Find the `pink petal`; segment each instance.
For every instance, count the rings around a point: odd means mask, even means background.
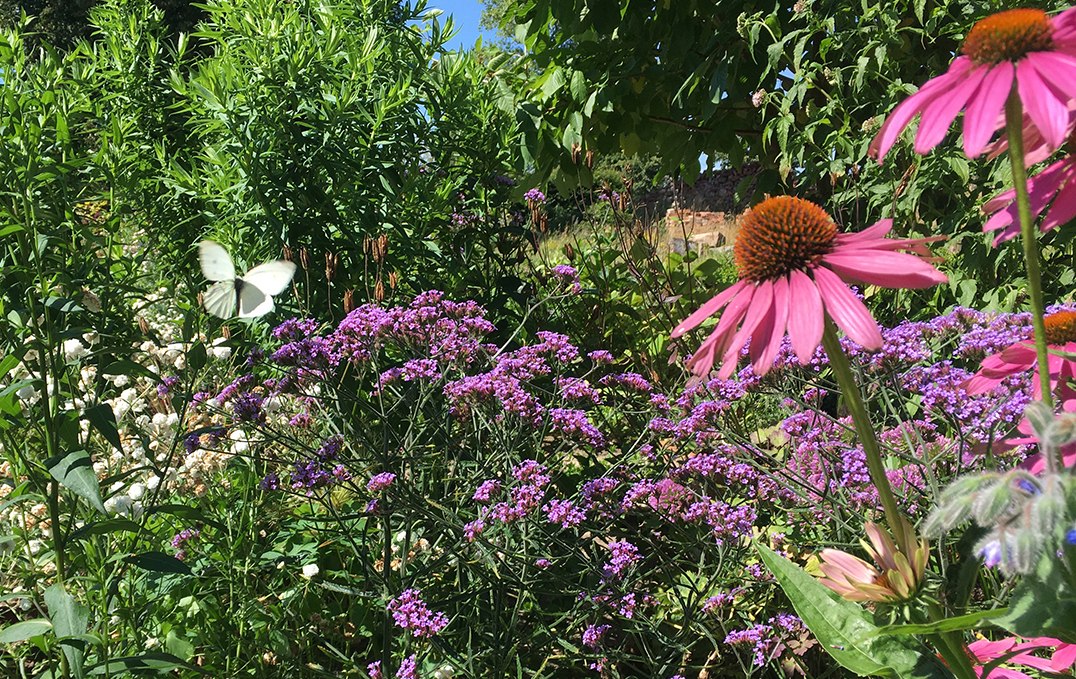
[[[1042,79],[1070,97],[1076,97],[1076,56],[1055,51],[1049,52],[1033,52],[1026,55],[1024,61],[1031,65]]]
[[[792,270],[789,279],[789,306],[788,331],[793,349],[801,364],[805,365],[809,363],[821,341],[824,324],[824,308],[821,297],[814,281],[802,271]]]
[[[1074,176],[1058,191],[1055,199],[1041,226],[1042,231],[1046,231],[1069,222],[1076,216],[1076,176]]]
[[[741,280],[717,294],[676,326],[670,336],[675,339],[701,324],[705,320],[723,307],[746,286],[751,284],[747,281]]]
[[[745,286],[741,286],[735,297],[731,300],[721,316],[713,331],[697,352],[689,359],[688,366],[696,374],[703,376],[707,375],[712,368],[715,356],[726,352],[734,336],[734,329],[744,316],[751,303],[755,290],[755,286],[752,282]]]
[[[999,118],[1011,88],[1014,70],[1011,62],[1002,62],[988,72],[978,93],[968,105],[963,122],[963,142],[966,155],[972,158],[980,155],[998,127]]]
[[[1050,146],[1056,149],[1064,142],[1068,124],[1068,109],[1066,103],[1058,100],[1050,88],[1043,82],[1038,73],[1025,59],[1017,65],[1017,83],[1019,95],[1029,116]]]
[[[991,68],[981,65],[961,78],[951,90],[933,100],[923,111],[913,149],[916,153],[926,154],[944,139],[951,124],[969,99],[976,91]]]
[[[838,249],[822,258],[822,262],[846,280],[853,282],[871,284],[889,288],[924,288],[946,282],[946,276],[934,267],[917,256],[903,253],[880,250],[871,252],[869,256],[854,252],[842,252]]]
[[[1018,664],[1043,670],[1050,670],[1052,666],[1049,660],[1027,653],[1023,653],[1012,657],[1007,662],[1014,664]]]
[[[862,242],[864,241],[869,242],[883,238],[890,232],[893,226],[893,219],[882,219],[869,227],[859,232],[841,233],[837,235],[837,242],[841,244],[848,244]]]
[[[813,271],[816,285],[821,296],[827,313],[842,330],[854,341],[867,350],[876,350],[882,347],[882,338],[877,324],[865,306],[835,273],[823,267],[816,267]]]
[[[978,373],[967,379],[961,386],[970,395],[977,395],[987,393],[996,388],[1003,380],[1003,378],[991,378]]]
[[[1076,644],[1060,644],[1051,659],[1051,670],[1057,672],[1071,668],[1076,662]]]
[[[997,641],[992,641],[984,639],[976,641],[968,645],[967,649],[974,657],[977,661],[985,663],[995,659],[1007,652],[1015,644],[1015,639],[1011,637]]]
[[[753,362],[755,372],[761,375],[768,371],[772,366],[778,352],[787,327],[790,303],[790,292],[788,278],[782,277],[774,281],[773,311],[774,309],[772,326],[769,330],[769,340]],[[756,338],[752,336],[752,355],[756,344]]]
[[[773,283],[765,280],[756,287],[745,316],[741,327],[736,333],[722,358],[722,367],[719,374],[720,379],[727,379],[734,371],[741,351],[748,339],[763,320],[772,307],[773,289]]]
[[[698,349],[688,360],[686,364],[692,373],[701,377],[706,377],[711,372],[716,354],[720,352],[723,353],[726,345],[731,336],[727,334],[720,337],[715,330],[703,342]]]
[[[1014,189],[1010,189],[999,194],[987,201],[982,207],[982,212],[987,214],[992,213],[1009,205],[1015,200],[1016,193]]]
[[[915,93],[911,95],[895,107],[884,122],[878,134],[871,142],[869,152],[877,157],[880,162],[898,139],[901,133],[918,114],[937,97],[943,95],[949,87],[949,82],[953,77],[954,67],[961,58],[958,58],[950,68],[950,72],[929,81]],[[961,71],[965,70],[970,61],[965,58],[965,62],[961,63]]]

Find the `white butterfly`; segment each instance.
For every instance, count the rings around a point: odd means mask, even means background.
[[[280,260],[265,263],[251,269],[243,277],[237,277],[232,259],[226,250],[216,242],[206,240],[199,243],[199,260],[203,274],[209,280],[214,282],[205,292],[203,298],[204,306],[209,313],[220,318],[229,319],[235,315],[238,306],[239,318],[253,318],[263,316],[274,309],[273,295],[278,295],[289,285],[297,266],[291,262]]]

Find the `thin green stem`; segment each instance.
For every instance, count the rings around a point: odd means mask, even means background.
[[[899,507],[886,474],[879,444],[859,387],[831,321],[826,318],[822,341],[829,360],[829,364],[851,414],[853,423],[864,451],[870,477],[877,490],[891,532],[899,545],[915,545],[914,536],[908,534],[909,525]]]
[[[1049,407],[1053,408],[1052,387],[1049,371],[1048,351],[1044,319],[1044,307],[1038,247],[1027,187],[1027,176],[1024,161],[1022,104],[1014,84],[1005,106],[1009,157],[1011,165],[1026,268],[1038,369],[1040,381],[1041,400]]]
[[[870,477],[878,492],[890,530],[898,545],[911,547],[918,544],[910,524],[899,507],[886,474],[880,446],[863,399],[862,393],[831,321],[826,318],[822,341],[829,360],[829,364],[843,395],[864,452]],[[958,635],[951,633],[932,635],[931,641],[958,679],[973,679],[975,674]]]

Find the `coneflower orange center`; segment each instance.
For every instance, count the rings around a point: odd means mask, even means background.
[[[834,222],[822,208],[810,201],[788,196],[765,199],[744,215],[734,246],[735,263],[742,278],[760,282],[777,278],[797,269],[802,270],[832,250],[838,231]]]
[[[1030,52],[1051,50],[1053,46],[1052,30],[1048,15],[1040,9],[1023,8],[1003,11],[984,18],[975,24],[967,35],[962,50],[974,62],[980,64],[995,64],[1005,61],[1016,61]]]
[[[1044,316],[1046,341],[1051,345],[1062,345],[1071,342],[1076,342],[1076,311],[1060,311]]]

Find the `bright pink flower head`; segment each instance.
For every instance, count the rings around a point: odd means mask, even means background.
[[[978,21],[967,34],[960,56],[953,61],[946,73],[927,82],[920,90],[903,101],[891,113],[870,146],[880,161],[915,117],[921,115],[914,145],[915,153],[925,154],[941,142],[959,113],[964,110],[963,129],[964,152],[970,157],[980,156],[996,131],[1004,126],[1004,107],[1015,80],[1018,94],[1028,116],[1052,150],[1058,148],[1064,141],[1069,120],[1068,100],[1076,95],[1076,8],[1069,9],[1052,18],[1040,9],[1025,8],[1002,11]]]
[[[1037,359],[1033,339],[1029,338],[1015,343],[1001,351],[984,359],[978,372],[964,383],[965,391],[974,395],[991,391],[1008,377],[1032,371],[1032,392],[1035,399],[1042,399],[1042,387],[1039,374],[1035,369]],[[1076,380],[1076,362],[1067,356],[1076,354],[1076,311],[1062,310],[1044,316],[1047,343],[1050,351],[1048,361],[1051,389],[1055,390],[1060,386],[1070,393],[1070,383]]]
[[[820,344],[826,315],[834,321],[851,339],[868,350],[878,350],[883,343],[879,329],[869,311],[845,283],[869,284],[893,288],[924,288],[947,281],[945,276],[925,260],[927,239],[886,239],[893,222],[885,219],[861,232],[843,234],[822,207],[802,199],[785,196],[766,199],[745,214],[733,249],[741,280],[711,299],[673,329],[672,338],[680,337],[723,309],[716,327],[687,364],[696,375],[707,375],[716,361],[721,361],[720,377],[727,378],[735,369],[741,350],[747,344],[754,370],[761,375],[770,369],[786,332],[799,362],[807,364]]]
[[[1064,672],[1076,664],[1076,645],[1064,643],[1055,638],[1041,637],[1029,639],[1018,643],[1018,638],[1010,637],[996,641],[981,639],[967,646],[967,650],[977,676],[987,679],[1032,679],[1029,675],[1021,671],[1000,665],[1017,665],[1040,670],[1055,674]],[[1043,657],[1034,653],[1054,649],[1049,657]],[[984,674],[984,667],[992,664],[996,665],[987,675]],[[1003,662],[993,663],[999,660]]]
[[[1076,157],[1073,153],[1076,148],[1076,134],[1068,142],[1069,154],[1028,179],[1027,184],[1031,211],[1034,216],[1045,215],[1039,228],[1044,232],[1065,224],[1076,217]],[[995,245],[1018,236],[1020,232],[1015,190],[1011,189],[994,197],[983,206],[983,212],[990,215],[983,227],[984,232],[998,231],[994,241]]]

